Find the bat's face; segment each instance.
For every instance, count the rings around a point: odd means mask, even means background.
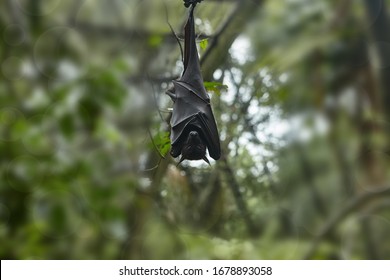
[[[202,159],[209,163],[207,158],[206,155],[206,146],[203,141],[198,132],[194,130],[189,132],[186,140],[182,147],[181,153],[182,155],[180,162],[184,160],[184,159],[191,160],[200,160]]]

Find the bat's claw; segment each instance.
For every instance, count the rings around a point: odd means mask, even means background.
[[[180,165],[180,163],[182,163],[186,158],[183,156],[182,155],[179,161],[176,166],[176,167]]]
[[[196,4],[201,2],[204,0],[183,0],[184,2],[185,7],[187,8],[191,6],[192,5],[196,5]]]
[[[206,158],[206,154],[202,159],[207,163],[208,163],[209,166],[211,166],[211,165],[207,157]]]

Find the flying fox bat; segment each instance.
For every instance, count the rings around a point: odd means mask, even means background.
[[[209,163],[206,153],[206,148],[213,159],[218,160],[221,154],[219,137],[216,124],[210,103],[210,99],[206,91],[200,69],[200,65],[195,38],[194,8],[199,0],[185,0],[184,2],[191,5],[188,21],[185,26],[184,69],[182,76],[177,80],[173,81],[173,89],[168,90],[167,93],[174,102],[172,115],[170,123],[171,127],[171,132],[170,136],[171,142],[171,155],[175,158],[181,155],[180,163],[184,160],[204,160]]]

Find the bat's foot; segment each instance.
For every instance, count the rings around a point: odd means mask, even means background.
[[[183,0],[184,2],[185,7],[187,8],[191,6],[192,5],[202,2],[204,0]]]

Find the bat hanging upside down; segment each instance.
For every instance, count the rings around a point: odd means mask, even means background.
[[[176,158],[181,154],[180,163],[184,160],[204,160],[209,163],[206,153],[206,148],[213,159],[218,160],[221,155],[219,135],[210,103],[210,99],[204,85],[201,73],[199,60],[195,38],[194,9],[197,3],[203,0],[184,0],[186,8],[191,5],[188,21],[185,26],[184,69],[183,73],[180,79],[173,81],[174,87],[166,92],[174,102],[171,124],[171,155]]]

